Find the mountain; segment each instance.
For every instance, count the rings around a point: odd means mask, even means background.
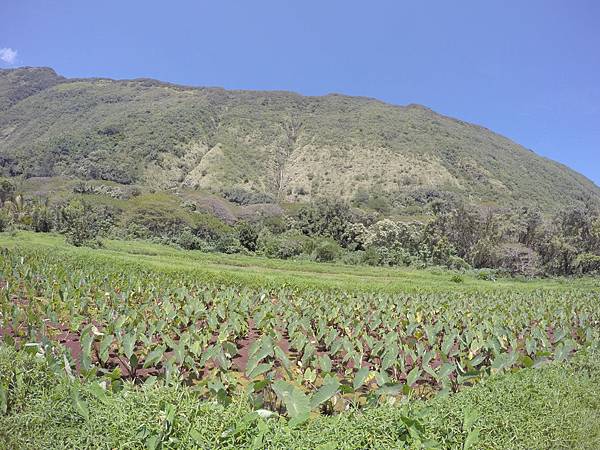
[[[504,205],[536,205],[548,212],[583,200],[600,205],[600,188],[583,176],[482,127],[449,118],[420,105],[394,106],[377,100],[333,94],[320,97],[309,97],[287,92],[267,92],[185,87],[148,79],[116,80],[99,78],[66,79],[47,68],[20,68],[0,71],[0,169],[5,175],[31,177],[74,177],[141,185],[158,190],[195,189],[218,193],[248,202],[300,202],[327,195],[366,204],[375,199],[399,209],[423,204],[434,198],[462,198],[481,204]]]

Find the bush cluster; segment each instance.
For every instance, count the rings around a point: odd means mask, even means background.
[[[59,231],[74,245],[98,245],[101,237],[150,240],[175,245],[185,249],[231,253],[252,253],[280,259],[299,258],[325,262],[341,261],[345,263],[381,266],[445,266],[454,270],[491,269],[508,274],[529,276],[544,275],[584,275],[600,273],[600,212],[591,207],[576,207],[560,212],[553,217],[545,217],[538,211],[528,208],[513,210],[492,209],[435,201],[430,203],[431,214],[420,222],[395,220],[357,210],[344,202],[328,199],[317,200],[283,216],[267,216],[231,225],[211,214],[178,204],[162,194],[140,195],[138,191],[126,193],[133,195],[132,206],[125,209],[88,202],[81,195],[51,204],[48,199],[36,198],[25,199],[20,195],[11,179],[0,179],[0,231],[19,228],[42,232]],[[269,200],[248,197],[239,189],[230,193],[240,204]],[[78,192],[99,193],[96,187],[81,182],[75,188]],[[113,197],[123,191],[111,187],[105,194]]]

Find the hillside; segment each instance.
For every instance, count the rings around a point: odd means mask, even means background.
[[[517,144],[482,127],[445,117],[419,105],[394,106],[372,99],[334,95],[307,97],[287,92],[231,91],[218,88],[189,88],[151,80],[65,79],[46,67],[0,70],[0,166],[5,175],[22,175],[26,177],[53,177],[62,176],[106,180],[124,184],[140,184],[156,189],[187,188],[244,197],[245,203],[308,201],[319,196],[335,196],[353,201],[358,206],[377,200],[397,209],[420,206],[433,198],[459,197],[483,204],[534,204],[549,212],[579,200],[600,204],[600,189],[593,182],[562,165],[539,156]]]

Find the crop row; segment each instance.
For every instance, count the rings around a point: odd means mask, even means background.
[[[92,258],[56,258],[48,251],[4,250],[1,256],[0,335],[5,343],[22,347],[47,358],[54,368],[71,376],[100,377],[109,389],[119,389],[123,382],[152,383],[159,379],[169,383],[186,383],[204,396],[227,402],[242,391],[258,408],[285,409],[296,420],[303,421],[312,409],[327,412],[384,401],[393,402],[412,396],[427,397],[460,389],[496,373],[543,365],[552,360],[563,360],[579,349],[598,341],[600,330],[600,311],[597,294],[585,290],[520,292],[512,290],[494,292],[397,294],[351,293],[285,288],[260,290],[208,283],[184,271],[112,266]]]

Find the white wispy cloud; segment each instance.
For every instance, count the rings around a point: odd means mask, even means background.
[[[17,55],[17,51],[11,48],[1,48],[0,51],[0,60],[1,60],[8,64],[13,64],[16,60]]]

